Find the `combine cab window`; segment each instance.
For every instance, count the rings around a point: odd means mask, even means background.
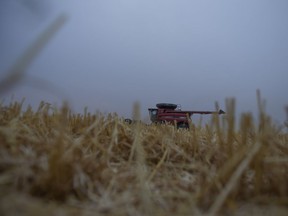
[[[149,109],[149,113],[150,119],[152,122],[156,122],[157,121],[157,117],[158,111],[157,109]]]

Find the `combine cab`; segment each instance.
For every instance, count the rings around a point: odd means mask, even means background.
[[[177,126],[177,128],[189,128],[189,121],[192,115],[195,114],[222,114],[226,113],[222,110],[216,111],[182,111],[180,107],[177,106],[179,105],[167,103],[160,103],[155,105],[157,108],[148,108],[150,119],[153,123],[169,123],[174,125],[175,123]]]

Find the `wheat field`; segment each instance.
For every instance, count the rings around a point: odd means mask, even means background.
[[[7,215],[288,215],[288,131],[273,124],[270,117],[265,114],[261,99],[258,96],[259,113],[256,117],[249,113],[242,113],[239,126],[235,126],[235,100],[227,100],[226,115],[212,117],[210,123],[203,126],[190,122],[190,129],[177,129],[172,125],[149,125],[139,122],[130,125],[115,114],[90,113],[86,110],[79,114],[73,113],[65,102],[61,108],[56,108],[42,101],[36,111],[29,107],[24,110],[22,101],[11,102],[8,106],[1,105],[0,122],[0,215]],[[135,104],[133,114],[135,119],[139,118],[139,105]]]

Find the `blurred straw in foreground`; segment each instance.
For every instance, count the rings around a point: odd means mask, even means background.
[[[43,49],[55,34],[63,25],[66,21],[68,17],[64,14],[60,14],[38,37],[19,58],[12,67],[7,73],[8,75],[0,81],[0,94],[4,93],[10,89],[18,83],[24,78],[25,73],[33,61],[37,56]]]

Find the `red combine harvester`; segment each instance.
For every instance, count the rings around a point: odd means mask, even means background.
[[[150,119],[153,123],[169,123],[173,125],[176,124],[178,129],[179,128],[189,128],[189,121],[192,115],[195,114],[225,114],[225,112],[224,111],[220,109],[219,111],[182,111],[180,107],[179,106],[175,104],[165,103],[160,103],[155,105],[157,108],[148,108]]]

